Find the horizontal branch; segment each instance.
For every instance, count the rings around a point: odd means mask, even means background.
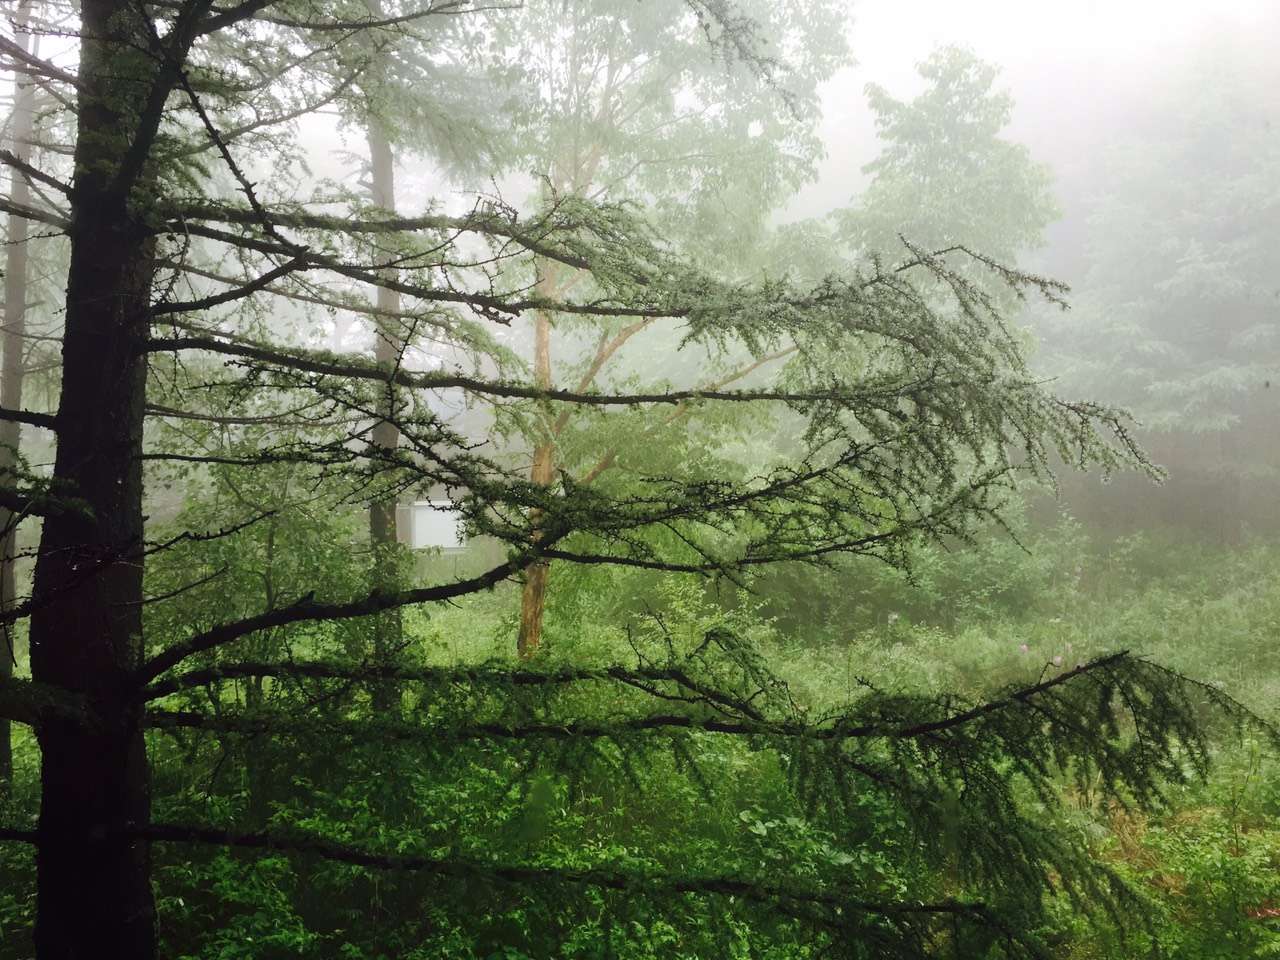
[[[546,310],[579,315],[635,318],[640,317],[680,317],[687,314],[687,309],[624,304],[603,300],[591,302],[560,301],[537,296],[525,297],[514,294],[470,292],[392,278],[387,271],[397,263],[356,265],[337,257],[293,243],[276,241],[229,232],[192,221],[172,224],[171,232],[203,237],[242,250],[251,250],[265,255],[302,258],[303,265],[297,269],[326,271],[424,301],[465,306],[493,322],[508,324],[511,318],[531,310]]]
[[[70,219],[54,211],[26,204],[18,203],[4,197],[0,197],[0,213],[5,213],[31,221],[56,227],[63,232],[70,228]]]
[[[248,662],[220,665],[195,670],[151,684],[144,692],[144,699],[149,701],[186,689],[205,686],[212,683],[249,677],[328,679],[355,681],[385,681],[490,685],[539,686],[613,680],[625,683],[670,681],[692,688],[698,685],[684,670],[672,667],[652,668],[616,666],[545,671],[518,669],[450,667],[405,667],[393,665],[343,664],[314,661],[296,661],[286,663]]]
[[[463,216],[429,215],[417,217],[385,217],[364,220],[348,217],[297,211],[266,210],[273,226],[354,235],[377,235],[439,231],[454,233],[472,233],[514,242],[527,251],[577,269],[591,269],[590,261],[544,242],[511,217],[502,213],[476,212]],[[259,225],[260,219],[256,212],[247,208],[205,202],[183,205],[177,213],[185,225],[192,221],[213,222],[246,226]]]
[[[28,424],[52,431],[57,431],[57,421],[55,415],[24,410],[0,407],[0,420]]]
[[[802,548],[775,549],[767,553],[719,559],[705,559],[702,563],[659,560],[610,554],[596,554],[554,549],[543,550],[543,556],[549,559],[558,559],[582,565],[605,565],[643,569],[671,573],[707,575],[736,571],[755,566],[773,565],[784,562],[814,562],[833,554],[846,554],[871,553],[876,548],[905,538],[922,527],[922,522],[903,521],[888,531],[862,536],[806,545]],[[657,522],[678,517],[675,511],[669,511],[670,516],[650,518],[646,522]],[[740,501],[745,502],[748,497],[740,497]],[[724,506],[723,501],[716,506]]]
[[[53,64],[26,51],[23,46],[6,37],[0,36],[0,55],[8,56],[25,68],[27,72],[63,82],[78,89],[82,89],[77,77]]]
[[[428,873],[457,878],[485,878],[527,885],[563,884],[580,885],[639,894],[683,894],[729,896],[766,904],[784,902],[810,904],[888,918],[951,916],[994,922],[985,904],[961,900],[919,901],[871,901],[839,888],[811,889],[780,885],[732,875],[683,875],[669,873],[570,868],[374,852],[307,833],[262,831],[249,833],[177,824],[154,824],[140,832],[151,840],[300,853],[344,863],[380,869]]]
[[[497,739],[605,739],[645,732],[682,731],[737,736],[835,742],[869,739],[914,740],[957,729],[996,712],[1021,705],[1084,674],[1104,669],[1130,657],[1126,651],[1095,659],[1059,675],[966,710],[935,720],[919,722],[879,721],[853,724],[847,716],[816,724],[797,719],[777,720],[743,715],[684,713],[659,713],[622,717],[606,722],[585,721],[481,722],[452,727],[430,727],[404,722],[345,723],[345,728],[391,739],[474,740]],[[247,735],[310,731],[315,726],[295,717],[279,718],[264,713],[235,715],[225,712],[215,716],[192,711],[148,710],[146,717],[147,726],[160,729],[186,728]],[[732,694],[720,694],[713,705],[703,688],[696,691],[706,698],[705,707],[735,706]],[[181,678],[152,688],[170,692],[184,685]]]
[[[354,19],[334,19],[310,21],[265,14],[261,12],[276,4],[279,0],[245,0],[229,8],[212,8],[212,13],[199,25],[200,34],[213,33],[240,22],[251,19],[293,29],[311,32],[334,32],[355,34],[367,30],[404,26],[427,17],[477,9],[467,0],[448,0],[439,4],[431,3],[423,8],[395,17]]]
[[[15,828],[0,827],[0,842],[4,841],[25,843],[33,845],[37,843],[38,835],[35,830]]]
[[[88,511],[88,507],[84,502],[76,498],[59,498],[43,493],[33,493],[0,486],[0,506],[14,513],[40,517],[59,516],[69,513]]]
[[[690,389],[649,393],[619,394],[590,393],[553,388],[545,389],[518,383],[479,379],[455,373],[416,372],[354,356],[241,342],[231,342],[211,336],[151,338],[145,348],[150,352],[201,350],[258,361],[305,373],[394,383],[408,388],[437,390],[460,389],[473,393],[507,399],[526,399],[598,406],[629,406],[688,403],[697,401],[814,403],[863,400],[879,395],[895,394],[910,385],[879,386],[873,390],[851,391],[830,390],[808,391]]]
[[[392,740],[452,740],[456,741],[541,739],[562,740],[600,740],[647,732],[678,731],[757,737],[836,739],[834,730],[819,731],[798,723],[772,723],[674,713],[662,713],[623,718],[605,723],[581,721],[512,723],[494,722],[473,723],[455,727],[429,727],[398,721],[352,722],[333,726],[331,736],[342,730]],[[235,714],[224,712],[215,716],[194,711],[153,709],[146,712],[146,725],[153,729],[187,729],[252,736],[268,734],[299,734],[315,730],[315,724],[293,718],[279,718],[265,714]],[[842,734],[841,739],[861,738],[868,735]]]
[[[203,311],[222,304],[246,298],[258,291],[266,288],[274,281],[306,267],[305,259],[295,258],[241,284],[228,291],[191,301],[164,301],[151,306],[151,315],[156,316],[174,313]]]
[[[410,605],[442,601],[491,588],[524,568],[538,556],[536,550],[516,556],[476,576],[455,582],[395,592],[374,591],[359,599],[343,603],[319,603],[309,594],[291,604],[251,617],[222,624],[162,651],[141,666],[136,679],[144,685],[191,656],[226,644],[239,638],[259,631],[298,623],[335,621],[363,617]],[[549,536],[545,540],[549,545],[556,539]]]
[[[58,191],[68,198],[71,194],[71,187],[8,150],[0,150],[0,162],[14,169],[29,179],[37,181]]]
[[[148,415],[164,418],[228,425],[261,425],[283,427],[331,427],[340,423],[355,423],[359,420],[354,417],[339,420],[322,417],[311,419],[297,415],[319,406],[320,402],[312,402],[277,414],[257,415],[222,415],[185,410],[152,403],[146,404],[145,411]]]
[[[269,285],[262,288],[261,292],[297,302],[310,304],[383,319],[404,320],[416,323],[427,322],[435,326],[441,326],[439,321],[431,317],[427,310],[383,310],[349,293],[326,291],[331,296],[320,296],[313,288],[310,292],[300,289],[289,289],[276,285]],[[206,278],[236,288],[252,281],[252,278],[236,277],[197,267],[189,263],[170,261],[166,266],[176,271]],[[188,331],[203,332],[208,329],[170,320],[169,323]]]

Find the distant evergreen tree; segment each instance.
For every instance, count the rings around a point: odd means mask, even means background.
[[[868,85],[867,94],[881,145],[880,153],[863,168],[871,182],[842,219],[844,236],[860,253],[897,257],[902,236],[930,250],[962,244],[1004,263],[1012,263],[1043,243],[1044,230],[1058,215],[1047,167],[1034,161],[1026,147],[1001,136],[1012,117],[1014,102],[1009,92],[996,89],[997,68],[962,48],[942,47],[917,66],[927,88],[908,102],[897,100],[877,84]]]

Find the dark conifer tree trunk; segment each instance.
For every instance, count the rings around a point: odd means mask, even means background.
[[[142,135],[138,112],[156,73],[154,61],[139,52],[147,39],[130,0],[83,0],[80,76],[82,87],[75,159],[74,193],[55,483],[84,506],[45,519],[33,589],[39,606],[31,621],[32,678],[83,694],[100,715],[94,728],[67,721],[51,721],[38,729],[42,758],[42,801],[38,829],[36,946],[41,960],[114,957],[144,960],[155,955],[154,907],[149,878],[149,847],[136,831],[149,820],[149,771],[132,674],[143,653],[141,608],[143,536],[141,454],[148,307],[154,244],[129,207],[129,147]]]

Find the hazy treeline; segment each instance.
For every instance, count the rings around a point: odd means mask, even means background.
[[[1160,489],[1122,476],[1105,488],[1094,478],[1064,477],[1069,508],[1103,528],[1132,531],[1148,526],[1168,527],[1226,540],[1274,530],[1273,486],[1279,461],[1276,380],[1280,294],[1275,195],[1280,147],[1280,77],[1270,43],[1280,26],[1274,13],[1259,12],[1252,29],[1205,11],[1199,30],[1186,29],[1184,11],[1179,11],[1185,27],[1176,40],[1135,37],[1131,45],[1093,54],[1092,69],[1058,59],[1038,70],[1024,56],[1015,82],[1005,73],[998,82],[1018,104],[1007,136],[1024,144],[1048,175],[1056,213],[1020,251],[1024,264],[1072,285],[1071,312],[1036,309],[1024,315],[1038,339],[1034,364],[1073,392],[1125,405],[1141,420],[1140,436],[1170,477]],[[842,195],[840,174],[827,169],[820,190],[827,196]],[[873,147],[866,142],[853,153],[870,156]]]

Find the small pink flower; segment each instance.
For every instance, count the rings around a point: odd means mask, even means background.
[[[1056,666],[1061,666],[1063,662],[1063,658],[1060,654],[1053,657],[1053,664]]]

